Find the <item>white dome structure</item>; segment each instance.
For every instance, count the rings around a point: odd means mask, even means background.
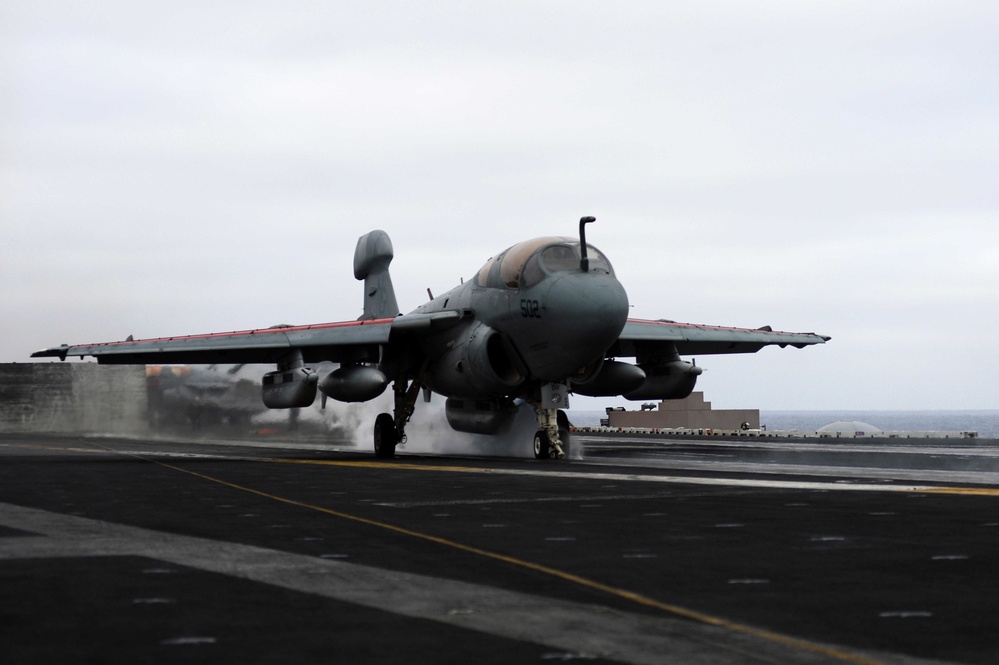
[[[867,435],[883,431],[871,424],[859,421],[838,421],[821,427],[818,431],[820,433],[838,433],[854,435]]]

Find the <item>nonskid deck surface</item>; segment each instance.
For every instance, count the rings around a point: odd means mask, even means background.
[[[999,649],[999,603],[992,584],[999,574],[999,450],[984,442],[940,445],[825,446],[574,438],[575,459],[563,461],[405,455],[389,462],[334,444],[163,441],[0,436],[0,641],[16,662],[280,660],[284,662],[544,662],[567,660],[638,663],[849,662],[991,662]]]

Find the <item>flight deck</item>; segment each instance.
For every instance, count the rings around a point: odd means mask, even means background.
[[[992,663],[999,652],[999,444],[994,441],[903,441],[871,447],[855,442],[686,441],[590,435],[573,437],[571,460],[416,456],[401,446],[396,460],[379,460],[345,442],[192,441],[0,434],[0,639],[9,662],[194,662],[511,663],[579,661],[599,663]]]

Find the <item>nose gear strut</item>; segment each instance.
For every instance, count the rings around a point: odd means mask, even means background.
[[[560,431],[559,408],[568,408],[568,390],[565,384],[552,383],[543,385],[541,389],[540,399],[530,401],[535,410],[539,429],[534,438],[534,448],[536,458],[563,459],[568,441],[563,441]]]

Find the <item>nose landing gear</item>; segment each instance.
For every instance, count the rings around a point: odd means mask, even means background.
[[[567,387],[563,384],[547,384],[542,387],[540,400],[533,402],[540,429],[536,433],[534,439],[534,451],[536,459],[562,459],[566,456],[569,445],[569,422],[565,412],[557,407],[568,408],[568,394]]]
[[[544,430],[540,430],[535,434],[534,441],[534,454],[537,459],[547,459],[549,456],[556,457],[561,450],[552,447],[551,441],[548,432]]]

